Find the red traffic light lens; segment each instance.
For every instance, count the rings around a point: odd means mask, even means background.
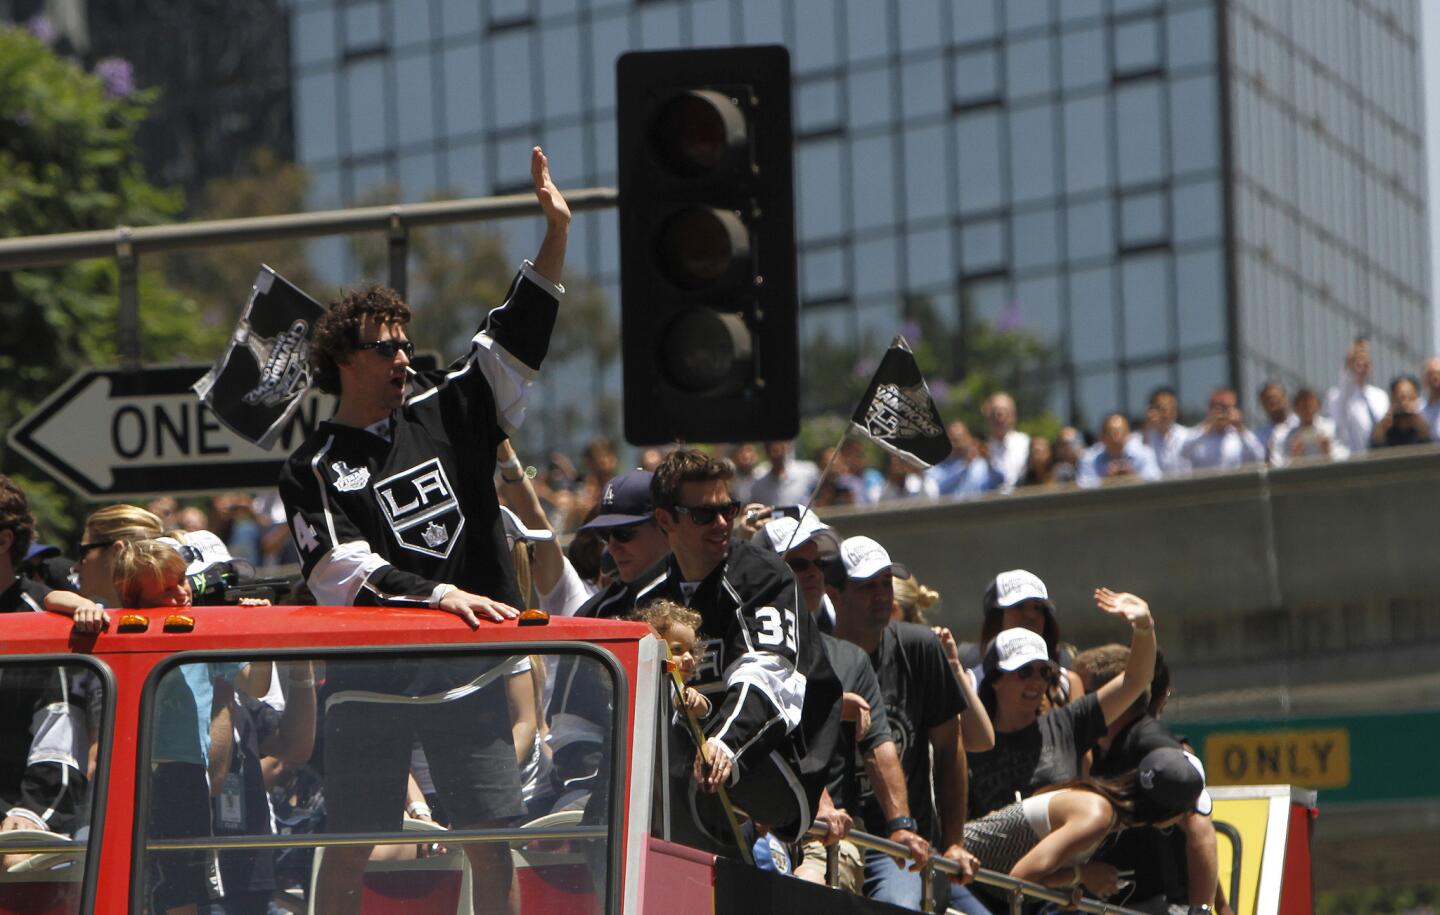
[[[738,264],[742,264],[750,258],[750,232],[735,212],[703,206],[691,206],[679,211],[664,222],[658,241],[658,251],[665,275],[677,287],[687,290],[696,290],[720,281]]]
[[[717,312],[708,308],[697,307],[681,311],[663,331],[660,349],[665,377],[674,386],[688,393],[709,395],[733,393],[744,388],[752,375],[753,342],[750,330],[740,314]]]
[[[672,97],[660,107],[653,122],[652,141],[656,157],[667,170],[680,177],[697,178],[715,170],[746,147],[746,120],[735,102],[728,96],[712,90],[689,90]]]

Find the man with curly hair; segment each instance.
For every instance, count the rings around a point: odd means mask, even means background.
[[[416,373],[410,366],[414,346],[405,334],[411,311],[394,291],[372,286],[349,293],[317,323],[311,357],[320,389],[338,394],[338,408],[285,463],[279,489],[308,584],[321,606],[427,606],[459,616],[470,628],[515,618],[520,599],[494,486],[497,448],[523,421],[527,395],[547,350],[563,288],[559,285],[571,213],[549,174],[547,158],[537,146],[530,161],[535,192],[548,226],[535,261],[523,264],[503,304],[487,314],[464,356],[442,371]],[[497,661],[459,661],[336,665],[324,716],[327,828],[335,833],[400,829],[407,775],[413,740],[423,745],[438,792],[455,827],[505,826],[524,813],[509,718]],[[513,912],[518,902],[507,845],[466,844],[472,868],[476,912]],[[327,848],[318,883],[319,912],[357,912],[368,846]],[[378,701],[375,695],[411,697],[415,702]]]

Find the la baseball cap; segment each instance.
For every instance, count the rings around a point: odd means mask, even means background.
[[[907,567],[900,563],[892,561],[888,553],[883,546],[873,539],[865,536],[856,536],[845,539],[840,545],[840,555],[847,578],[851,580],[863,580],[871,578],[887,570],[897,578],[910,578],[911,574]]]
[[[997,635],[987,650],[987,654],[993,658],[993,668],[1011,673],[1035,661],[1050,663],[1051,661],[1046,643],[1043,637],[1027,629],[1021,628],[1011,628],[1003,631]]]
[[[789,515],[776,517],[759,529],[752,539],[756,544],[778,553],[783,553],[813,540],[817,544],[821,558],[835,557],[840,552],[841,539],[833,529],[818,518],[812,511],[806,510],[799,520]]]
[[[616,527],[635,524],[650,520],[654,514],[654,506],[650,490],[653,473],[637,469],[618,474],[608,481],[600,502],[600,514],[582,526],[582,530]]]

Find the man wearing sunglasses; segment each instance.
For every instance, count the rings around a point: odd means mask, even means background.
[[[637,469],[613,476],[604,487],[598,514],[581,527],[604,539],[606,552],[615,561],[616,573],[607,587],[591,596],[575,611],[577,616],[620,618],[634,609],[636,591],[663,578],[664,568],[659,564],[669,552],[668,542],[656,523],[650,489],[653,473]],[[607,797],[608,783],[596,776],[611,769],[604,761],[610,757],[609,726],[613,713],[610,679],[599,674],[595,665],[566,657],[558,665],[551,707],[550,732],[554,763],[566,790],[591,790],[596,796],[589,809],[604,809],[600,802]]]
[[[339,396],[335,415],[307,438],[282,469],[280,492],[308,584],[321,606],[428,606],[456,615],[471,628],[515,618],[521,603],[494,485],[497,446],[517,429],[524,417],[528,392],[545,357],[563,289],[560,284],[571,215],[538,146],[530,155],[534,191],[548,226],[534,261],[524,262],[502,305],[489,312],[461,358],[442,371],[417,373],[411,368],[410,309],[393,290],[373,286],[351,291],[317,322],[309,356],[320,389]],[[327,828],[335,832],[398,830],[404,805],[408,753],[394,767],[376,766],[377,747],[419,738],[433,767],[438,790],[457,827],[505,826],[524,813],[505,698],[492,683],[494,661],[459,660],[419,665],[350,666],[350,678],[330,683],[336,694],[362,688],[430,700],[413,704],[365,702],[356,692],[325,715]],[[318,912],[359,912],[361,879],[370,847],[328,849],[317,884]],[[502,845],[471,844],[464,848],[472,866],[475,912],[505,912],[512,907],[510,850]]]
[[[663,567],[664,577],[637,592],[636,606],[664,596],[702,614],[701,637],[707,657],[693,685],[709,698],[713,707],[703,756],[697,753],[691,779],[672,796],[688,800],[691,816],[671,816],[671,826],[679,841],[722,852],[731,845],[713,795],[723,783],[737,805],[755,815],[783,841],[796,843],[814,821],[839,733],[840,686],[822,647],[813,617],[805,611],[793,574],[774,552],[730,539],[740,504],[728,491],[733,465],[692,449],[676,449],[656,469],[651,489],[657,522],[672,550]]]

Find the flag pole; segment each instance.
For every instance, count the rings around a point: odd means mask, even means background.
[[[834,463],[845,443],[849,438],[853,430],[853,423],[847,421],[845,430],[833,450],[801,510],[801,520],[809,512]],[[800,529],[799,518],[785,547],[781,552],[782,556],[787,553],[794,545],[795,538],[798,534]]]
[[[692,739],[696,742],[697,752],[708,767],[710,762],[705,735],[693,713],[684,702],[684,694],[685,686],[680,674],[678,665],[671,659],[668,645],[666,645],[666,666],[672,686],[675,692],[675,702],[687,721]],[[722,784],[717,787],[718,798],[736,842],[741,859],[746,865],[754,866],[753,856],[750,848],[745,841],[743,832],[725,786]]]

